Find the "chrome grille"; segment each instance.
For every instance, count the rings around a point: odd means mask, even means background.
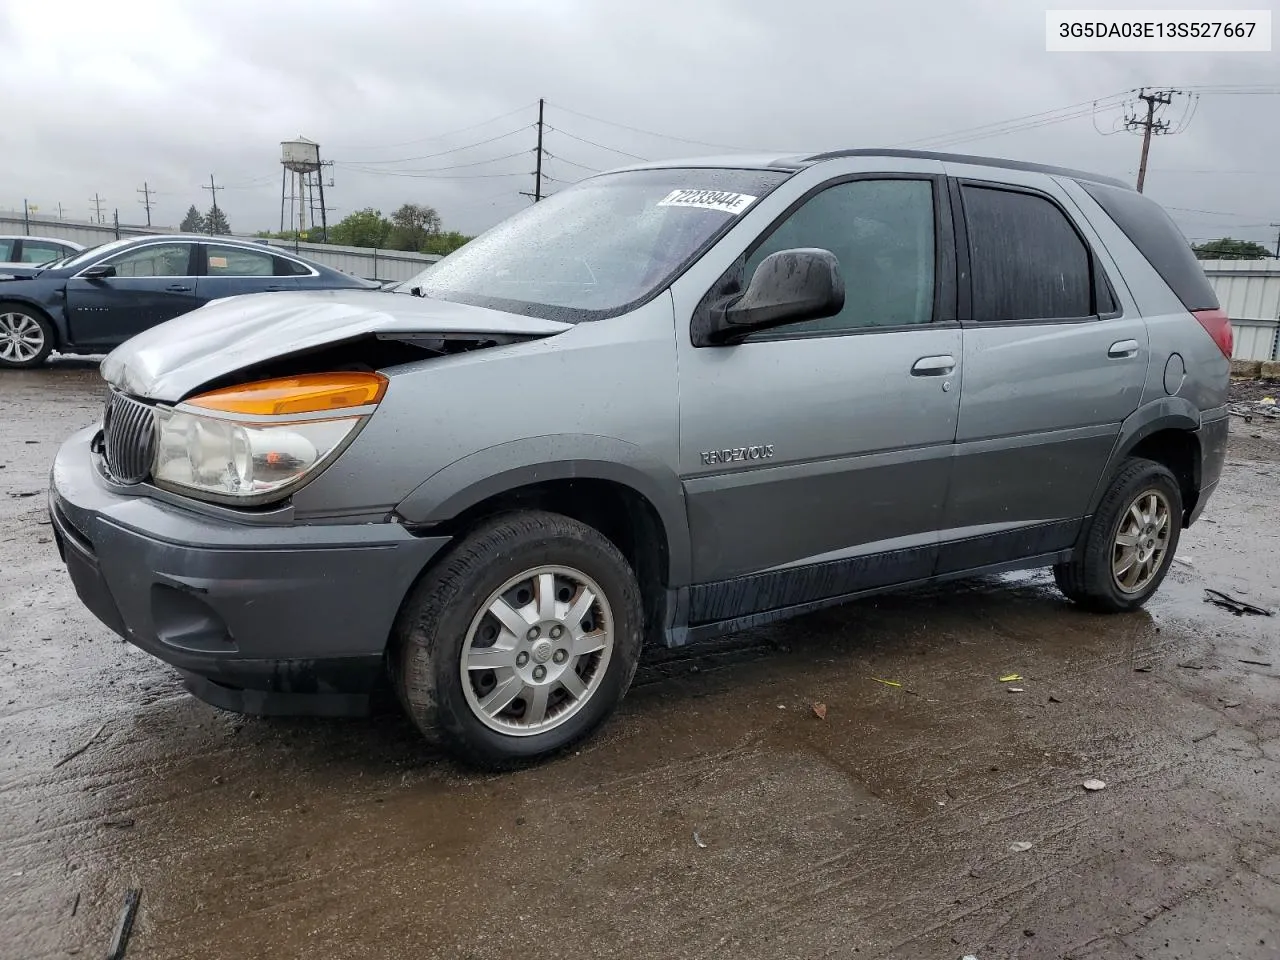
[[[107,400],[104,415],[104,450],[107,467],[113,478],[122,483],[130,484],[144,481],[151,471],[155,441],[154,417],[152,408],[113,391]]]

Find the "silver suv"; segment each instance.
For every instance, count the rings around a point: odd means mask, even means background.
[[[583,737],[607,717],[627,690],[645,642],[681,645],[901,586],[1048,565],[1065,595],[1096,611],[1133,611],[1161,585],[1184,527],[1196,520],[1218,480],[1226,446],[1230,326],[1182,235],[1154,202],[1103,176],[1014,162],[904,151],[851,150],[813,156],[719,159],[633,167],[585,180],[503,223],[394,292],[345,290],[223,299],[133,338],[102,363],[111,390],[103,422],[68,439],[53,467],[50,507],[60,549],[83,602],[122,637],[178,668],[194,694],[224,708],[252,712],[361,712],[387,675],[419,729],[469,762],[499,767],[548,755]]]

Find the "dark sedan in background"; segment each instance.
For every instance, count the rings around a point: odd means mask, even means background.
[[[106,353],[134,335],[215,299],[254,292],[351,288],[376,290],[379,285],[261,244],[222,238],[175,235],[120,239],[35,269],[0,271],[0,367],[34,367],[44,362],[50,352],[91,354]]]

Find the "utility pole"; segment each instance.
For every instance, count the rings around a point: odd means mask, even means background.
[[[1143,192],[1149,153],[1151,137],[1155,134],[1169,133],[1170,123],[1164,120],[1156,120],[1155,115],[1157,108],[1171,104],[1173,95],[1180,91],[1170,90],[1148,92],[1146,87],[1139,90],[1138,99],[1146,103],[1146,117],[1125,117],[1125,128],[1131,130],[1143,128],[1143,140],[1140,163],[1136,186],[1137,192]]]
[[[212,200],[212,208],[210,217],[208,219],[208,231],[209,235],[213,235],[213,229],[214,223],[218,218],[218,209],[216,199],[216,194],[218,190],[223,188],[215,184],[213,174],[210,174],[210,185],[202,188],[211,190]]]
[[[1280,234],[1278,232],[1276,246],[1276,258],[1280,260]],[[1280,222],[1271,222],[1270,227],[1280,228]]]
[[[144,180],[144,187],[140,190],[134,191],[143,195],[143,200],[139,201],[144,206],[146,213],[146,226],[151,227],[151,206],[149,184]]]
[[[63,204],[60,202],[58,202],[58,218],[59,220],[63,219]]]
[[[24,198],[24,235],[30,235],[30,224],[29,220],[30,214],[29,207],[27,199]]]
[[[114,235],[116,240],[120,239],[120,229],[118,208],[116,208],[113,213]]]
[[[101,207],[103,200],[95,191],[95,194],[91,201],[94,205],[95,212],[94,215],[94,222],[99,223],[103,222]]]
[[[538,112],[536,158],[534,202],[539,202],[542,198],[542,178],[543,144],[544,114],[545,100],[541,97],[538,102]]]

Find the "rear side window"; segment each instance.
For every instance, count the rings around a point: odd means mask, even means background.
[[[1188,311],[1218,309],[1219,302],[1188,242],[1169,216],[1158,204],[1135,191],[1086,181],[1076,181],[1094,199],[1147,259]]]
[[[1048,200],[1032,194],[965,185],[962,192],[970,250],[974,320],[983,321],[1084,318],[1094,314],[1091,292],[1091,255],[1084,242],[1060,209]]]
[[[309,276],[311,272],[306,266],[296,261],[284,257],[274,256],[274,267],[276,276]]]
[[[4,262],[11,261],[14,242],[12,239],[4,238],[0,238],[0,262]]]

